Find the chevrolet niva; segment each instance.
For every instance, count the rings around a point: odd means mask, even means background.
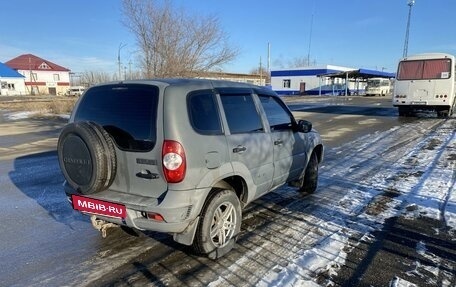
[[[191,245],[193,250],[214,259],[222,256],[232,249],[241,227],[243,207],[263,195],[287,183],[306,193],[313,193],[317,187],[319,164],[322,160],[324,150],[321,138],[308,121],[297,121],[282,100],[269,88],[234,82],[191,79],[164,79],[105,83],[89,88],[78,101],[68,123],[61,132],[58,143],[58,156],[60,166],[65,178],[64,189],[74,210],[91,215],[92,224],[105,235],[107,227],[121,225],[141,230],[149,230],[172,234],[175,241],[185,245]]]

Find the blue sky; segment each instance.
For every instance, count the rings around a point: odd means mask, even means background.
[[[407,0],[324,0],[284,0],[280,1],[242,0],[175,0],[175,5],[185,9],[192,13],[216,15],[233,45],[239,48],[240,53],[236,60],[224,67],[224,71],[246,73],[259,66],[260,56],[265,67],[267,59],[267,44],[271,44],[271,69],[278,68],[278,62],[285,65],[295,57],[308,57],[311,20],[313,13],[313,21],[310,54],[310,59],[318,65],[330,64],[357,68],[380,69],[395,72],[397,60],[402,56],[408,11]],[[136,49],[134,37],[121,22],[121,0],[41,0],[2,1],[0,13],[0,62],[5,62],[21,54],[31,53],[78,72],[98,70],[115,73],[117,69],[117,56],[120,44],[127,44],[120,50],[123,66],[131,62],[134,69]],[[417,0],[412,12],[408,55],[425,52],[444,52],[456,54],[456,0]]]

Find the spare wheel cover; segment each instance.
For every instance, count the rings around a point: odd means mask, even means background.
[[[62,159],[64,167],[65,172],[72,183],[78,186],[85,186],[89,185],[92,179],[93,175],[93,161],[90,150],[85,142],[79,135],[73,133],[69,133],[63,140],[61,147]]]
[[[86,122],[69,123],[62,131],[58,143],[58,149],[59,163],[63,173],[67,181],[74,189],[83,194],[90,194],[96,192],[101,191],[100,185],[104,186],[104,168],[105,160],[103,154],[103,146],[98,136]]]

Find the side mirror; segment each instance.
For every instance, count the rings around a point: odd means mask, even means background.
[[[297,124],[298,130],[298,132],[307,133],[311,131],[312,129],[312,123],[308,121],[304,120],[299,120]]]

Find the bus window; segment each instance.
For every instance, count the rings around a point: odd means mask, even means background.
[[[400,80],[408,80],[421,79],[422,77],[423,65],[423,61],[402,61],[404,62],[400,62],[398,72],[397,79]]]
[[[451,66],[451,61],[447,59],[437,59],[435,60],[426,60],[425,63],[423,73],[423,79],[445,79],[449,78],[450,74]]]
[[[433,79],[447,79],[450,77],[451,65],[451,59],[430,59],[428,60],[421,60],[403,61],[399,63],[398,73],[397,78],[399,80],[410,80]]]

